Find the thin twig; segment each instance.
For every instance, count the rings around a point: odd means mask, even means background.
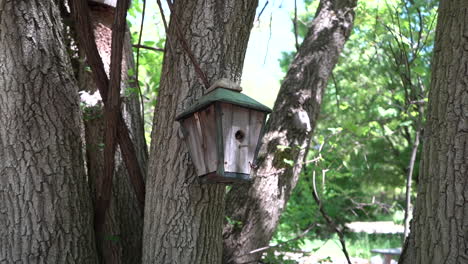
[[[278,248],[284,245],[302,238],[306,235],[315,227],[319,226],[320,225],[316,223],[312,223],[314,224],[309,225],[304,231],[295,237],[286,241],[283,241],[271,246],[267,246],[255,249],[247,253],[236,257],[237,258],[243,257],[248,255],[266,251],[270,249],[277,248]],[[229,262],[235,258],[233,257],[227,262]],[[244,262],[246,263],[241,263],[243,264],[250,263],[252,262]]]
[[[260,18],[268,4],[269,4],[269,1],[266,1],[263,7],[259,13],[259,14],[257,18],[257,23],[260,19]]]
[[[339,91],[340,89],[337,82],[335,77],[333,73],[331,73],[331,77],[334,84],[335,90],[335,95],[337,104],[337,108],[338,112],[340,110],[339,105],[340,107]]]
[[[135,79],[136,85],[137,86],[140,97],[141,103],[141,108],[142,118],[144,121],[144,100],[142,90],[139,83],[139,68],[140,52],[142,37],[143,30],[144,28],[144,24],[146,9],[146,0],[143,0],[143,5],[142,16],[139,35],[138,42],[136,46],[137,50],[136,59]]]
[[[266,62],[267,57],[269,50],[269,45],[271,40],[272,34],[272,14],[270,14],[269,29],[269,36],[268,38],[266,50],[264,60],[264,65]]]
[[[136,44],[132,45],[132,47],[137,48],[145,49],[154,51],[159,52],[164,52],[164,49],[160,48],[156,48],[144,45],[143,45]]]
[[[183,49],[186,53],[192,63],[194,67],[195,72],[202,82],[207,90],[210,86],[208,80],[205,74],[201,68],[189,46],[182,33],[178,19],[176,14],[173,9],[173,4],[169,0],[167,1],[171,14],[171,19],[175,26],[177,36]],[[166,32],[166,39],[169,39],[169,34],[168,29],[163,10],[160,0],[157,0],[158,5],[162,16]],[[175,43],[170,43],[173,48],[176,48],[171,44]]]
[[[293,24],[295,37],[295,41],[296,51],[300,50],[299,49],[298,36],[297,17],[297,0],[294,0],[294,20]]]
[[[165,30],[166,34],[166,41],[171,45],[168,45],[172,47],[170,38],[169,37],[168,30],[168,26],[166,18],[163,10],[161,1],[159,0],[157,0],[158,7],[160,11],[161,15],[161,16]],[[168,0],[168,5],[172,5],[171,4]]]
[[[420,139],[420,135],[421,129],[419,125],[418,126],[415,137],[414,144],[412,149],[411,156],[409,163],[409,167],[406,182],[405,204],[406,204],[405,208],[404,219],[404,240],[409,235],[410,229],[410,215],[409,217],[411,202],[411,193],[412,181],[414,166],[416,161],[416,157],[418,150]]]
[[[315,178],[315,169],[313,172],[313,197],[319,208],[319,210],[323,217],[330,226],[335,232],[338,236],[342,247],[342,250],[348,262],[348,264],[352,264],[349,255],[347,251],[343,232],[338,227],[331,217],[327,214],[319,197],[316,189]]]
[[[265,251],[273,248],[277,248],[289,243],[297,240],[304,237],[307,234],[315,227],[319,225],[316,223],[313,224],[309,225],[309,227],[300,234],[293,238],[286,241],[280,242],[274,245],[260,248],[251,251],[247,254],[252,254]]]

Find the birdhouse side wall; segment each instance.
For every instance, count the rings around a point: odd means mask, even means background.
[[[265,114],[262,112],[226,103],[221,104],[222,114],[222,121],[224,145],[224,168],[225,172],[239,173],[246,174],[250,174],[251,170],[251,166],[255,153]]]
[[[186,141],[188,145],[191,158],[196,168],[198,177],[215,171],[216,171],[217,158],[216,149],[216,128],[214,106],[210,106],[198,112],[197,112],[182,121],[183,127],[184,125]]]
[[[218,161],[217,152],[216,126],[215,109],[214,105],[210,105],[210,106],[199,112],[200,123],[202,130],[202,147],[204,154],[204,160],[207,167],[207,173],[215,172],[217,169],[217,159]]]

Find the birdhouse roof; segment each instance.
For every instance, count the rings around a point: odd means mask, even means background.
[[[263,112],[270,113],[272,110],[268,107],[262,104],[250,97],[244,94],[234,91],[227,89],[221,88],[217,88],[212,91],[201,97],[191,106],[183,112],[176,117],[176,120],[184,119],[185,118],[193,113],[198,111],[216,102],[223,102],[228,103]]]

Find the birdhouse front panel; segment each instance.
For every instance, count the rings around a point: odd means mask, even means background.
[[[254,158],[264,120],[266,114],[263,112],[227,103],[221,103],[223,136],[224,144],[224,171],[233,173],[250,174],[252,162],[254,162]]]
[[[214,105],[211,105],[195,113],[182,121],[182,125],[186,131],[190,131],[190,133],[185,133],[187,142],[188,142],[190,154],[197,171],[198,176],[204,175],[212,172],[216,172],[217,168],[216,122]]]

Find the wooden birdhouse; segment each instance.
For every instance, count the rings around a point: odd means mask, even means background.
[[[240,92],[242,88],[228,85],[221,86],[216,84],[206,91],[208,92],[185,111],[177,116],[176,120],[180,122],[185,139],[187,143],[192,161],[196,168],[197,174],[202,182],[209,183],[229,183],[247,181],[251,179],[250,174],[255,161],[266,118],[271,109]]]

